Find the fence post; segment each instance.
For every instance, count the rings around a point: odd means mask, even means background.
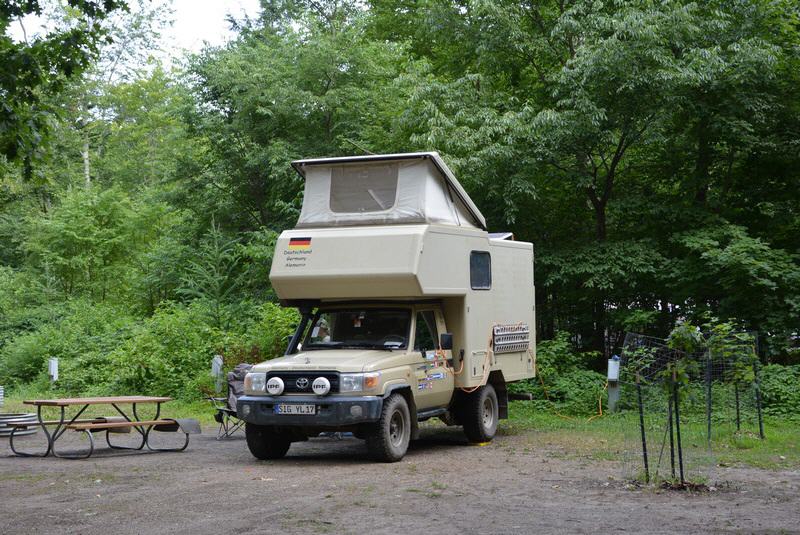
[[[736,427],[737,431],[740,431],[740,401],[739,394],[738,381],[734,381],[735,395],[736,417],[735,415]]]
[[[638,402],[640,426],[641,438],[642,442],[643,458],[645,473],[645,482],[649,483],[650,479],[649,474],[648,457],[647,453],[646,434],[644,420],[644,412],[642,394],[639,372],[636,373],[636,383]]]
[[[674,406],[675,412],[675,420],[678,455],[680,475],[680,479],[681,485],[685,483],[683,462],[681,434],[680,427],[679,404],[679,389],[676,372],[673,371]]]
[[[759,434],[761,439],[765,439],[762,410],[761,397],[759,375],[759,369],[760,367],[758,362],[755,362],[753,366],[754,366],[754,380],[756,392],[756,402],[757,414],[759,429]]]
[[[673,401],[672,397],[669,392],[667,393],[668,411],[669,437],[670,443],[670,456],[671,476],[674,480],[676,475],[675,464],[675,450],[674,441],[673,418]]]
[[[712,424],[711,420],[712,416],[712,360],[710,351],[706,351],[706,407],[707,429],[707,441],[710,448],[711,443],[711,436]]]

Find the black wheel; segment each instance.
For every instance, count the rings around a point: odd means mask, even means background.
[[[271,427],[258,425],[246,422],[245,433],[248,447],[253,456],[259,459],[264,460],[276,459],[284,457],[292,443],[286,437],[274,431]]]
[[[466,396],[463,402],[461,418],[465,434],[470,442],[487,442],[492,440],[497,430],[499,416],[497,396],[493,385],[487,384]]]
[[[407,451],[411,434],[411,421],[408,405],[404,397],[397,393],[391,395],[384,401],[380,418],[366,437],[367,447],[371,456],[376,460],[384,462],[396,462],[403,458]]]

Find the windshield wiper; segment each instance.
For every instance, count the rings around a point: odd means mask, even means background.
[[[383,344],[373,343],[348,343],[337,341],[335,342],[320,342],[312,343],[302,346],[304,350],[344,349],[367,349],[392,350],[401,349],[404,347],[397,342],[384,342]]]
[[[398,349],[400,346],[387,346],[386,343],[382,344],[372,343],[349,343],[339,347],[356,348],[363,348],[376,349],[387,350]]]
[[[316,342],[314,343],[310,343],[307,345],[303,346],[303,349],[320,349],[335,348],[339,348],[343,347],[343,342]]]

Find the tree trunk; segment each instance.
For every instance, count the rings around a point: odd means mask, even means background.
[[[89,145],[88,135],[85,135],[82,147],[81,154],[83,160],[84,170],[84,174],[85,184],[87,188],[91,186],[90,166]]]
[[[596,237],[598,242],[605,242],[607,238],[606,208],[606,203],[602,202],[595,206],[596,230]]]

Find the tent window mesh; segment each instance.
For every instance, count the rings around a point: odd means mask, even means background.
[[[396,198],[399,166],[397,164],[379,165],[372,164],[367,166],[337,166],[332,168],[330,194],[330,210],[335,213],[357,213],[386,211],[393,207]]]

